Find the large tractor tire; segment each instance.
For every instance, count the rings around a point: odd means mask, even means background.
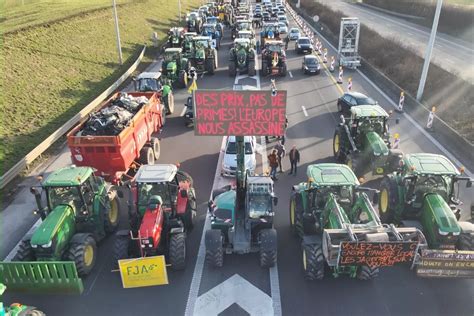
[[[167,105],[166,103],[167,111],[167,115],[175,113],[174,112],[174,96],[172,92],[170,92],[167,97]]]
[[[266,76],[268,73],[268,69],[267,64],[265,60],[262,60],[262,76]]]
[[[290,215],[290,226],[292,231],[295,236],[303,237],[304,233],[302,218],[303,214],[302,203],[300,194],[295,194],[291,197],[290,204],[290,210],[289,208]]]
[[[45,316],[47,315],[43,312],[39,310],[34,307],[27,307],[26,309],[22,311],[18,314],[16,315],[21,316]]]
[[[343,136],[341,132],[341,129],[337,128],[333,137],[333,154],[335,158],[338,163],[344,163],[346,159],[346,155],[343,149]]]
[[[255,62],[256,61],[252,60],[248,62],[248,75],[251,76],[251,77],[256,75],[256,69]]]
[[[130,238],[128,234],[128,231],[124,232],[124,234],[117,234],[116,237],[114,245],[113,252],[114,266],[117,267],[118,265],[118,260],[121,260],[130,258],[130,248],[129,250],[130,242]]]
[[[379,268],[371,268],[367,266],[360,266],[357,272],[357,279],[366,281],[371,280],[377,277],[378,277],[379,272]]]
[[[231,77],[235,77],[236,73],[236,67],[235,62],[231,61],[229,63],[229,76]]]
[[[169,248],[169,261],[173,270],[183,270],[186,265],[186,233],[178,233],[172,235],[170,239]]]
[[[22,240],[19,246],[19,248],[12,261],[35,261],[35,255],[30,243],[30,240]]]
[[[194,200],[189,200],[188,198],[186,209],[183,217],[183,221],[185,228],[186,232],[191,232],[194,227],[194,217],[196,210],[196,201]]]
[[[393,223],[395,215],[395,210],[399,202],[399,198],[398,193],[397,184],[394,178],[386,176],[382,180],[380,189],[378,205],[379,211],[379,215],[382,223]]]
[[[206,232],[205,238],[206,252],[205,259],[207,263],[211,266],[215,268],[220,268],[223,266],[224,256],[223,241],[223,237],[221,231],[217,229],[211,229]]]
[[[96,243],[94,239],[91,235],[83,236],[77,236],[80,235],[85,235],[83,234],[76,234],[73,239],[67,253],[68,260],[75,262],[78,274],[81,277],[87,276],[91,271],[95,264],[97,256],[97,248]],[[78,241],[74,241],[75,238]]]
[[[316,280],[320,280],[324,278],[324,270],[325,268],[323,250],[321,244],[303,244],[303,266],[305,277],[308,280],[312,281]]]
[[[163,107],[162,111],[161,112],[161,126],[165,126],[166,122],[166,117],[168,109],[167,111],[166,107]]]
[[[151,147],[153,151],[155,161],[159,159],[161,152],[160,146],[160,142],[158,138],[154,137],[152,137],[150,143]]]
[[[110,191],[109,194],[109,208],[106,209],[104,216],[105,217],[104,224],[104,230],[109,234],[115,231],[117,228],[119,224],[120,208],[119,200],[115,191]]]
[[[153,165],[155,162],[155,155],[152,148],[147,146],[144,146],[140,151],[139,163],[145,165]]]
[[[181,71],[179,74],[178,81],[179,87],[182,88],[186,88],[187,86],[187,75],[186,71]]]
[[[259,233],[260,245],[260,250],[259,254],[260,262],[260,266],[263,268],[267,268],[275,266],[277,259],[277,233],[275,229],[264,229]]]
[[[459,237],[458,244],[458,248],[461,250],[474,251],[474,234],[472,233],[461,233]]]
[[[214,59],[206,59],[205,62],[206,71],[211,75],[215,74],[214,73]]]
[[[288,64],[284,63],[283,64],[280,68],[280,76],[285,77],[287,74],[287,65]]]

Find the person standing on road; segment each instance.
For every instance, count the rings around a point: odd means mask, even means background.
[[[300,154],[296,146],[293,146],[289,153],[289,158],[291,166],[291,170],[289,174],[289,175],[293,174],[293,170],[294,170],[294,174],[296,177],[297,171],[297,165],[300,161]]]
[[[274,148],[277,152],[277,158],[280,171],[278,172],[282,173],[283,172],[282,165],[282,158],[285,156],[286,152],[285,148],[281,140],[275,146]]]
[[[276,174],[278,165],[277,151],[274,148],[269,156],[268,154],[268,159],[271,170],[270,173],[272,180],[277,180]]]
[[[290,42],[289,36],[286,36],[285,41],[285,50],[288,50],[289,40]]]

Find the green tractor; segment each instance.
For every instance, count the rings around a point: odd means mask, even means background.
[[[183,47],[182,45],[183,51],[183,55],[185,58],[189,58],[192,57],[194,50],[194,40],[193,42],[194,37],[198,36],[197,33],[193,32],[186,32],[187,33],[184,33]]]
[[[50,291],[81,293],[83,289],[82,281],[78,277],[83,277],[88,275],[94,267],[97,256],[97,243],[109,234],[115,231],[119,223],[119,202],[116,190],[101,178],[94,176],[94,169],[89,167],[77,167],[73,166],[60,169],[52,173],[42,182],[41,187],[32,187],[31,191],[35,197],[39,209],[34,212],[41,216],[42,222],[31,235],[27,235],[21,242],[18,250],[12,261],[0,263],[0,279],[11,289],[43,292]],[[46,197],[46,206],[42,205],[42,192]]]
[[[195,68],[197,73],[207,73],[213,75],[218,66],[217,53],[216,49],[212,47],[212,39],[207,36],[195,36],[193,40],[194,49],[192,57],[189,58],[190,64]]]
[[[45,313],[37,309],[36,308],[36,307],[24,305],[19,303],[14,303],[7,307],[3,306],[3,302],[0,302],[0,316],[45,316]],[[0,297],[5,292],[6,288],[5,284],[0,283]]]
[[[399,228],[382,224],[366,192],[370,191],[374,192],[374,200],[377,196],[377,190],[361,187],[355,175],[349,167],[341,164],[327,163],[308,165],[307,172],[308,181],[293,186],[290,202],[289,213],[291,230],[302,239],[302,254],[305,277],[309,280],[319,280],[324,277],[326,264],[332,270],[334,277],[344,273],[362,280],[368,280],[378,276],[379,266],[392,265],[375,260],[380,258],[360,257],[355,261],[349,261],[345,256],[342,251],[346,245],[360,245],[362,250],[372,244],[381,249],[388,245],[394,245],[401,246],[407,243],[416,246],[408,252],[408,259],[415,259],[415,255],[418,245],[425,245],[424,235],[416,228]]]
[[[229,76],[235,77],[237,69],[239,73],[243,73],[247,72],[249,76],[255,76],[256,74],[255,59],[256,53],[254,48],[250,46],[250,40],[242,38],[240,39],[234,39],[234,47],[230,49],[229,58]]]
[[[182,48],[166,48],[163,56],[162,67],[162,71],[161,71],[164,82],[170,85],[175,86],[182,88],[187,87],[187,73],[189,70],[189,64],[188,59],[184,57],[182,52]]]
[[[403,154],[399,149],[391,149],[389,127],[388,123],[389,119],[389,115],[384,109],[377,105],[359,105],[351,108],[351,117],[347,120],[341,115],[341,122],[336,128],[333,140],[333,152],[337,162],[342,163],[346,163],[354,172],[358,176],[362,176],[371,169],[373,175],[384,175],[397,169]]]
[[[174,97],[171,86],[163,82],[161,76],[161,72],[144,72],[135,77],[132,78],[134,85],[134,90],[142,92],[159,92],[161,102],[165,105],[164,110],[166,110],[166,113],[162,113],[162,121],[165,117],[165,115],[172,114],[174,111]]]
[[[474,223],[459,221],[461,212],[458,207],[462,202],[458,199],[460,181],[466,181],[466,187],[471,188],[473,179],[463,176],[447,158],[441,155],[422,153],[406,154],[403,159],[399,170],[384,177],[382,181],[379,199],[379,210],[382,221],[399,225],[412,225],[421,229],[426,237],[430,248],[434,249],[474,251]]]
[[[182,47],[184,38],[184,28],[182,27],[172,27],[168,32],[168,41],[167,46],[171,48],[172,47],[173,47],[177,48]]]

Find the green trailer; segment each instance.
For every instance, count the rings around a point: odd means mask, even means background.
[[[24,237],[12,262],[0,262],[0,277],[8,288],[15,291],[65,293],[81,293],[83,289],[81,277],[87,276],[92,270],[95,264],[97,256],[97,242],[117,229],[119,221],[119,203],[116,190],[101,178],[94,175],[94,169],[89,167],[78,167],[73,166],[60,169],[52,173],[37,187],[32,187],[31,191],[35,196],[38,208],[34,213],[40,215],[42,221],[32,234]],[[47,202],[43,207],[43,197]]]

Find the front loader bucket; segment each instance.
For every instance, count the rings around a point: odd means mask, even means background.
[[[419,260],[417,260],[417,266],[416,271],[418,276],[422,277],[451,278],[474,278],[474,251],[439,250],[429,250],[427,249],[422,251]]]
[[[357,228],[348,227],[345,229],[325,229],[323,236],[323,251],[328,265],[337,267],[342,266],[368,266],[372,268],[392,266],[401,263],[411,263],[415,260],[418,249],[426,245],[423,234],[416,228],[396,228],[393,226],[380,226],[369,228]]]
[[[60,294],[64,293],[69,294],[81,294],[83,291],[83,285],[82,281],[78,276],[77,270],[74,262],[55,262],[0,262],[0,281],[5,284],[9,290],[23,292],[47,294],[55,293]]]

